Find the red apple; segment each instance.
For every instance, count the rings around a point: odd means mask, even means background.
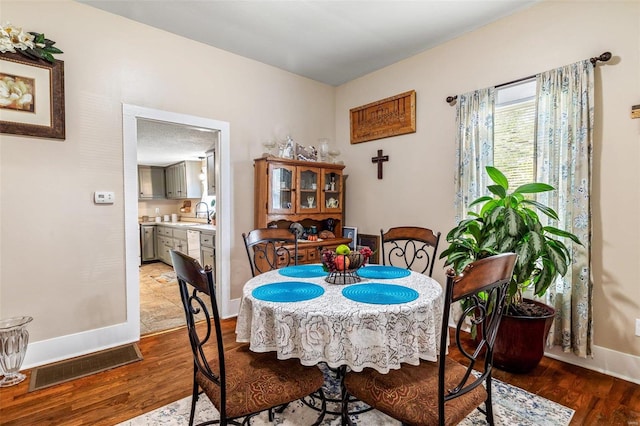
[[[348,269],[350,264],[350,260],[347,256],[343,255],[337,255],[334,260],[336,268],[339,271],[343,271]]]

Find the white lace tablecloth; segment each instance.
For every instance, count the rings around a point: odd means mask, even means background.
[[[276,351],[279,359],[299,358],[302,364],[309,366],[324,362],[334,369],[346,365],[354,371],[361,371],[366,367],[371,367],[382,373],[386,373],[391,369],[399,369],[402,362],[417,366],[421,360],[436,361],[439,346],[442,311],[442,288],[436,280],[413,271],[409,277],[394,279],[362,279],[360,284],[372,282],[403,285],[419,292],[419,297],[411,302],[399,304],[369,304],[352,301],[342,295],[343,285],[328,284],[323,278],[290,278],[281,275],[275,270],[254,277],[245,284],[236,326],[237,342],[250,342],[250,350],[257,352]],[[252,298],[252,290],[262,285],[285,281],[300,281],[318,284],[326,290],[322,296],[302,302],[270,302]]]

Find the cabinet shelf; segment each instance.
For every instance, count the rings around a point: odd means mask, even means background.
[[[254,222],[255,228],[265,228],[271,226],[287,228],[294,222],[301,223],[305,228],[316,227],[317,231],[331,230],[337,238],[316,242],[308,242],[304,244],[303,260],[298,263],[313,263],[319,261],[320,248],[332,248],[350,240],[342,238],[342,227],[344,222],[343,203],[343,170],[345,165],[328,163],[300,161],[271,157],[256,159],[254,163],[255,179],[255,209]],[[328,190],[330,186],[335,190]]]

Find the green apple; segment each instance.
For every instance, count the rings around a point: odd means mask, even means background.
[[[342,244],[338,246],[337,247],[335,251],[337,255],[346,255],[350,254],[351,251],[348,245]]]

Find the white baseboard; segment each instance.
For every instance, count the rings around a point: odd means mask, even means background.
[[[29,343],[26,355],[21,369],[28,369],[64,360],[139,341],[140,328],[134,324],[123,323],[116,325],[70,335],[62,336],[46,340]],[[237,316],[240,304],[240,299],[233,299],[229,301],[228,308],[222,317],[227,318]]]
[[[237,298],[239,299],[230,299],[227,306],[227,310],[220,316],[225,319],[233,317],[236,317],[239,311],[240,303],[241,299]]]
[[[564,353],[558,345],[552,348],[546,348],[544,355],[550,358],[595,371],[638,384],[640,384],[640,356],[636,356],[616,351],[606,348],[593,345],[593,358],[581,358],[571,353]],[[448,326],[455,328],[456,324],[450,321]]]
[[[22,369],[27,369],[111,348],[139,341],[139,322],[137,326],[124,323],[116,325],[87,331],[70,335],[62,336],[46,340],[29,343]]]
[[[571,353],[564,353],[559,346],[545,350],[545,356],[588,369],[596,371],[618,378],[638,384],[640,384],[640,356],[636,356],[597,346],[593,346],[593,358],[580,358]]]

